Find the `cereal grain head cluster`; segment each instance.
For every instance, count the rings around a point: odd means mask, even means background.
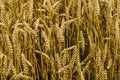
[[[0,0],[0,80],[120,80],[120,28],[120,0]]]

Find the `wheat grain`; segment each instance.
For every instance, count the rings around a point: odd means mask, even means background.
[[[79,62],[77,65],[77,70],[79,74],[81,80],[85,80],[83,73],[82,69],[81,71],[81,66]]]
[[[42,30],[41,35],[45,41],[45,45],[44,43],[45,46],[45,50],[47,51],[50,51],[50,43],[49,39],[44,31],[43,32]]]
[[[109,59],[108,62],[107,69],[110,69],[112,65],[112,59]]]
[[[63,32],[61,28],[60,29],[57,23],[56,25],[57,37],[59,43],[63,43],[65,39],[64,38]]]
[[[12,59],[13,55],[13,51],[12,44],[11,42],[8,34],[5,35],[6,44],[8,48],[9,52],[8,54],[9,60]]]
[[[103,64],[105,62],[107,54],[107,49],[108,51],[107,47],[108,49],[107,45],[108,47],[108,43],[105,43],[104,52],[103,50],[102,58]]]
[[[96,54],[96,64],[100,67],[102,63],[101,60],[101,52],[99,48],[98,47],[98,52]]]
[[[86,71],[90,69],[89,68],[91,61],[88,61],[83,70],[83,74],[85,74]]]
[[[23,68],[23,73],[24,75],[28,75],[29,71],[28,65],[26,63],[27,60],[26,59],[23,53],[22,52],[21,58],[22,56],[21,60]]]
[[[30,14],[29,17],[32,21],[33,17],[33,0],[30,0],[30,4],[28,5],[30,5],[29,10]]]
[[[78,0],[77,7],[78,11],[77,9],[77,17],[79,22],[80,22],[82,14],[81,16],[81,0]]]
[[[100,1],[96,0],[94,2],[94,12],[97,17],[100,13],[100,9],[99,2]]]
[[[60,57],[58,53],[55,54],[55,58],[56,66],[57,70],[61,68],[61,64]]]
[[[85,40],[83,34],[82,30],[81,32],[80,30],[80,45],[82,49],[82,52],[84,52],[85,48]]]

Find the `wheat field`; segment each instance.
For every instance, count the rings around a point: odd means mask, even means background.
[[[0,80],[120,80],[120,0],[0,0]]]

